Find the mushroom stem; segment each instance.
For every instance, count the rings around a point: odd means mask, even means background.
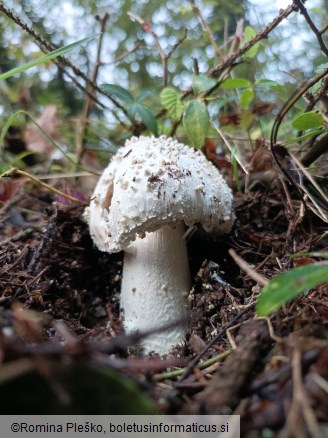
[[[179,223],[173,228],[166,226],[154,232],[148,232],[144,238],[138,238],[130,244],[129,248],[125,251],[121,292],[121,307],[124,312],[124,326],[128,333],[138,331],[142,332],[173,324],[179,321],[180,323],[168,329],[150,335],[141,342],[144,354],[153,351],[160,354],[166,354],[184,338],[187,326],[187,295],[191,285],[186,246],[184,238],[184,223]]]

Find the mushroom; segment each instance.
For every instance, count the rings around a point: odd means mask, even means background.
[[[191,287],[188,259],[185,238],[185,226],[192,227],[199,225],[207,232],[220,234],[230,232],[234,219],[232,208],[232,193],[219,171],[201,152],[179,143],[173,139],[162,136],[158,138],[150,137],[130,138],[112,159],[97,183],[90,204],[85,213],[93,241],[100,250],[111,253],[125,251],[121,290],[121,308],[124,313],[124,326],[127,333],[138,331],[143,332],[157,329],[140,343],[144,353],[156,352],[162,355],[166,354],[183,340],[187,329],[187,295]],[[162,327],[167,327],[162,331],[157,330]]]

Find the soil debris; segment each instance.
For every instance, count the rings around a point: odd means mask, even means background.
[[[290,431],[304,426],[310,430],[324,430],[328,422],[328,394],[327,390],[328,368],[328,285],[319,286],[284,306],[268,320],[255,318],[254,305],[261,287],[234,262],[228,251],[230,247],[261,276],[269,280],[294,265],[290,258],[291,253],[318,249],[326,251],[325,226],[317,217],[309,215],[302,221],[291,221],[280,193],[266,189],[237,196],[235,202],[237,220],[232,236],[208,239],[196,232],[189,237],[188,246],[190,265],[194,281],[188,298],[191,311],[190,328],[184,345],[176,349],[166,358],[153,357],[140,358],[134,346],[140,338],[139,334],[125,336],[119,314],[119,296],[123,254],[100,253],[93,245],[87,227],[82,218],[82,207],[53,201],[49,194],[42,191],[37,193],[20,186],[12,199],[3,202],[0,207],[1,223],[0,270],[0,383],[14,380],[31,369],[42,375],[46,372],[42,361],[60,364],[69,362],[77,366],[82,362],[103,369],[115,369],[123,376],[134,380],[142,392],[147,394],[158,411],[169,413],[237,413],[241,415],[243,436],[247,438],[260,437],[263,430],[271,430],[274,437],[297,436]],[[63,391],[52,389],[59,398],[68,391],[63,386]],[[306,258],[295,263],[308,263],[313,260]],[[51,381],[52,370],[46,378]],[[13,371],[8,374],[9,364]]]

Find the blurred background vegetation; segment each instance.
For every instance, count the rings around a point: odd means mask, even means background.
[[[8,0],[5,5],[12,10],[44,39],[51,42],[55,47],[60,47],[91,35],[99,34],[101,18],[108,13],[101,49],[97,84],[116,84],[128,90],[134,98],[144,92],[148,92],[145,104],[155,116],[162,108],[160,93],[163,87],[163,69],[158,43],[165,54],[176,48],[169,56],[167,85],[182,93],[190,87],[195,70],[202,74],[207,73],[279,14],[279,7],[286,6],[286,2],[267,3],[259,0],[240,1],[204,0],[197,2],[198,12],[192,6],[194,2],[169,0],[157,2],[122,0],[55,0],[34,0],[22,1]],[[300,84],[313,76],[318,68],[326,62],[314,35],[301,15],[294,12],[264,40],[260,42],[254,55],[238,60],[230,74],[232,78],[242,78],[249,81],[249,95],[241,102],[240,97],[244,90],[222,89],[207,101],[212,120],[219,120],[221,126],[228,134],[232,132],[252,141],[268,137],[276,111]],[[87,97],[72,81],[65,71],[50,62],[31,69],[0,82],[0,122],[2,126],[15,111],[23,109],[34,117],[41,115],[47,106],[54,105],[60,123],[56,124],[56,135],[68,151],[75,152],[78,143],[77,136]],[[85,149],[113,150],[113,146],[127,136],[128,117],[106,97],[97,94],[98,104],[92,105],[87,115],[89,127],[83,131]],[[2,13],[0,17],[0,71],[4,72],[16,66],[21,65],[42,54],[30,35]],[[72,63],[91,79],[95,67],[98,41],[96,39],[66,55]],[[321,29],[328,7],[328,0],[310,0],[305,3],[316,25]],[[159,122],[159,134],[172,132],[171,122],[162,118]],[[287,122],[284,126],[286,138],[295,136]],[[17,117],[14,124],[25,126],[27,119]],[[293,109],[300,111],[305,108],[305,102],[300,101]],[[175,133],[186,141],[182,131],[177,127]],[[148,25],[157,36],[157,42],[150,31]],[[208,136],[216,136],[215,131],[210,131]],[[85,86],[81,78],[76,79]]]

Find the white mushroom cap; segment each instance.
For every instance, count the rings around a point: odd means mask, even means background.
[[[159,138],[148,137],[130,138],[113,158],[99,179],[86,214],[93,240],[101,251],[116,252],[127,249],[130,243],[138,237],[143,237],[145,233],[155,231],[166,225],[175,224],[183,221],[188,226],[201,225],[205,231],[220,234],[230,232],[234,219],[232,208],[232,193],[219,171],[201,152],[179,143],[174,139],[163,136]]]

